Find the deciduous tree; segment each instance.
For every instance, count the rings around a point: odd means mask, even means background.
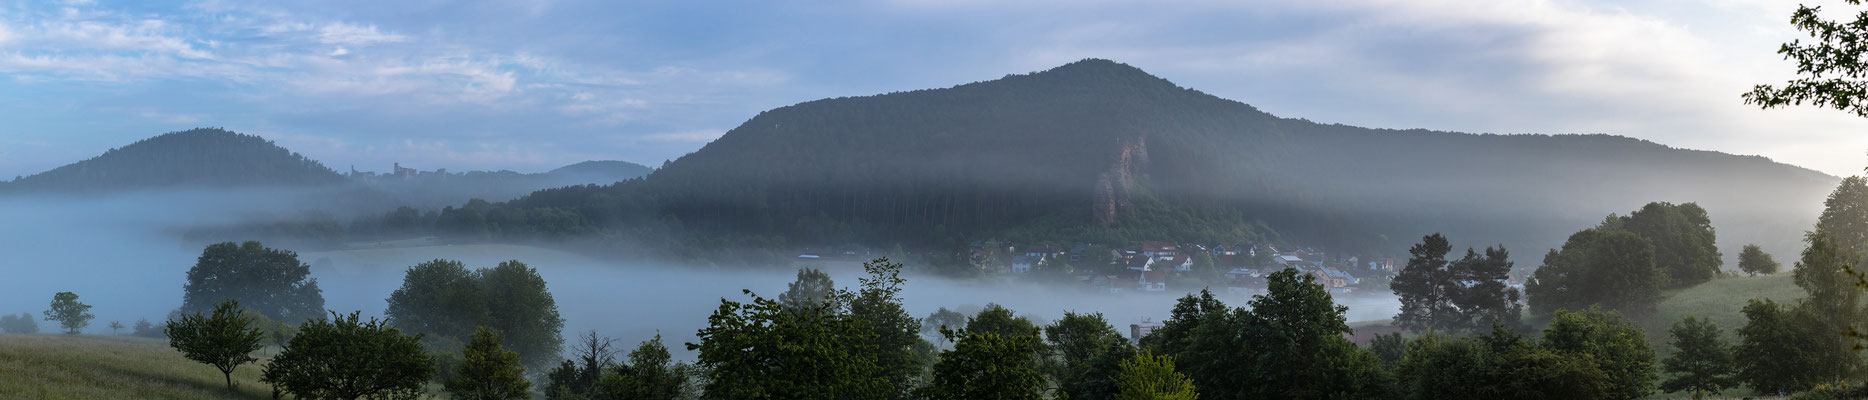
[[[930,399],[1025,399],[1034,400],[1042,398],[1045,382],[1033,355],[1040,345],[1037,330],[1031,327],[1024,332],[1007,332],[1003,334],[993,330],[943,330],[956,343],[954,349],[942,352],[940,360],[934,364],[930,384],[916,391],[919,397]]]
[[[687,343],[687,349],[698,352],[697,363],[708,372],[708,382],[705,386],[705,397],[731,399],[780,398],[882,398],[891,390],[888,382],[877,372],[875,351],[864,337],[872,334],[868,325],[855,321],[840,313],[821,315],[801,315],[773,300],[758,296],[747,290],[750,301],[744,303],[722,299],[721,305],[708,319],[709,325],[696,333],[701,343]]]
[[[1761,250],[1759,246],[1755,244],[1749,244],[1744,246],[1740,256],[1739,267],[1741,271],[1754,275],[1765,274],[1773,274],[1778,271],[1780,264],[1774,260],[1771,255]]]
[[[1868,51],[1868,14],[1856,14],[1854,21],[1825,19],[1819,13],[1822,8],[1800,5],[1792,15],[1791,24],[1801,31],[1807,32],[1815,41],[1808,43],[1797,41],[1783,44],[1776,53],[1796,63],[1800,77],[1779,86],[1760,84],[1743,95],[1744,102],[1768,109],[1809,102],[1813,105],[1849,112],[1858,116],[1868,117],[1868,78],[1868,65],[1864,65],[1861,54]],[[1842,0],[1846,4],[1859,5],[1861,0]]]
[[[1192,380],[1175,370],[1173,356],[1155,355],[1145,350],[1121,362],[1119,376],[1117,383],[1118,393],[1115,398],[1119,400],[1194,400],[1199,397]]]
[[[23,313],[16,315],[0,315],[0,333],[17,334],[30,334],[38,332],[37,318],[28,313]]]
[[[1653,247],[1648,240],[1629,232],[1611,229],[1594,228],[1581,231],[1571,236],[1560,251],[1553,250],[1545,256],[1543,265],[1534,273],[1525,290],[1533,316],[1541,320],[1551,318],[1557,309],[1581,310],[1596,305],[1639,317],[1648,315],[1660,298],[1660,289],[1666,277],[1654,264]]]
[[[1655,355],[1642,330],[1630,320],[1614,312],[1594,306],[1579,312],[1557,310],[1555,317],[1543,332],[1543,347],[1560,353],[1585,354],[1593,358],[1598,368],[1610,377],[1610,398],[1623,399],[1638,399],[1654,391],[1655,369]]]
[[[629,354],[627,364],[615,366],[605,373],[599,384],[599,392],[612,399],[673,400],[681,397],[683,388],[687,381],[687,372],[685,366],[670,364],[671,357],[659,334],[652,339],[643,342]]]
[[[1116,375],[1119,370],[1119,363],[1130,358],[1134,351],[1126,340],[1100,313],[1081,314],[1067,311],[1063,318],[1043,328],[1044,334],[1060,363],[1050,370],[1051,379],[1057,383],[1058,389],[1073,399],[1083,400],[1096,399],[1111,399],[1116,393]]]
[[[215,306],[210,316],[199,313],[186,314],[166,325],[165,332],[170,341],[170,346],[179,351],[188,359],[213,366],[223,373],[228,388],[232,390],[231,372],[239,366],[258,360],[250,354],[262,348],[263,333],[254,326],[253,319],[245,315],[237,300],[228,299]]]
[[[1628,231],[1648,240],[1652,246],[1655,267],[1663,272],[1667,278],[1663,287],[1676,288],[1693,286],[1707,281],[1717,274],[1722,263],[1721,255],[1715,246],[1716,234],[1706,210],[1695,203],[1684,203],[1652,202],[1640,209],[1621,217],[1609,216],[1600,228]]]
[[[522,363],[529,369],[542,370],[555,364],[563,344],[562,331],[563,321],[545,281],[534,269],[516,260],[502,262],[496,267],[469,271],[458,261],[436,260],[409,267],[401,287],[390,295],[385,313],[387,325],[423,336],[426,343],[438,351],[452,351],[467,340],[478,326],[485,326],[500,332],[504,340],[502,347],[518,352]]]
[[[55,294],[54,299],[50,304],[50,308],[44,311],[44,319],[48,321],[58,321],[67,334],[79,334],[94,317],[88,310],[93,306],[78,302],[79,296],[72,292],[60,292]]]
[[[860,287],[857,292],[843,294],[848,305],[850,317],[867,326],[870,332],[863,336],[864,346],[874,348],[876,352],[878,373],[891,386],[894,399],[907,397],[924,369],[926,358],[919,352],[930,351],[933,346],[917,335],[923,323],[906,311],[900,294],[906,281],[899,276],[904,265],[880,257],[863,264],[867,276],[859,278]]]
[[[834,282],[826,272],[813,268],[802,268],[798,271],[796,280],[788,285],[787,291],[783,292],[778,298],[779,303],[793,311],[805,315],[816,313],[821,309],[835,309],[841,307]]]
[[[316,279],[309,277],[309,265],[300,262],[295,252],[268,248],[255,240],[241,243],[225,242],[207,246],[187,274],[181,311],[186,312],[207,311],[223,300],[232,299],[277,321],[300,321],[323,316],[325,303]]]
[[[456,377],[445,382],[445,390],[455,399],[488,400],[522,399],[530,397],[531,382],[526,379],[517,353],[501,347],[502,337],[497,331],[484,327],[478,327],[465,347]]]
[[[261,381],[272,384],[276,391],[307,399],[414,398],[424,394],[426,382],[436,373],[433,359],[423,349],[417,337],[408,336],[374,318],[362,322],[358,311],[344,317],[332,312],[330,320],[313,319],[306,322],[284,350],[265,366]]]

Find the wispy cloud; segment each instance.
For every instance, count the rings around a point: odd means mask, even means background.
[[[703,143],[710,142],[724,135],[725,131],[714,129],[700,129],[683,131],[654,133],[636,136],[635,140],[654,142],[680,142]]]

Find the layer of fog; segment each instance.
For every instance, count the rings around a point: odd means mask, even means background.
[[[55,292],[74,291],[96,316],[86,333],[107,335],[110,320],[129,325],[142,318],[159,321],[180,304],[186,271],[195,263],[202,245],[185,242],[175,233],[192,224],[228,223],[231,215],[294,211],[305,205],[279,201],[293,197],[288,193],[247,191],[235,193],[194,192],[90,198],[0,197],[0,281],[0,314],[41,313]],[[773,298],[796,277],[791,265],[757,270],[710,270],[625,260],[600,260],[561,251],[516,245],[439,245],[385,248],[299,252],[301,261],[312,265],[312,276],[319,281],[329,309],[380,317],[388,295],[400,285],[406,267],[437,258],[461,260],[472,268],[489,268],[515,258],[537,269],[547,282],[566,321],[565,337],[592,330],[631,344],[659,334],[686,359],[681,343],[690,342],[722,299],[745,300],[742,288]],[[920,318],[941,307],[971,311],[993,302],[1043,322],[1061,317],[1065,311],[1100,312],[1126,333],[1128,324],[1165,319],[1179,293],[1096,294],[1030,285],[910,276],[904,292],[906,309]],[[1391,295],[1338,299],[1350,307],[1349,321],[1388,318],[1399,306]],[[862,272],[856,262],[821,264],[842,288],[854,286]],[[1229,305],[1244,305],[1247,297],[1222,295]],[[41,321],[41,332],[56,332],[57,322]]]

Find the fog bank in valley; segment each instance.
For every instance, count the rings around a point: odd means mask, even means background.
[[[8,221],[0,235],[0,315],[44,311],[54,292],[76,291],[96,316],[86,333],[107,334],[110,320],[132,325],[139,317],[159,321],[180,305],[186,272],[195,262],[203,244],[184,241],[179,233],[190,226],[234,223],[239,215],[300,212],[317,205],[291,203],[292,194],[271,191],[148,193],[97,198],[0,196],[0,221]],[[365,316],[381,316],[387,296],[400,285],[405,268],[435,258],[460,260],[472,268],[488,268],[514,258],[538,269],[558,302],[567,339],[590,329],[632,344],[660,333],[684,359],[681,343],[690,341],[723,299],[746,300],[742,288],[773,298],[795,278],[795,266],[720,270],[621,259],[601,260],[567,252],[537,247],[495,244],[453,245],[414,245],[403,243],[352,243],[350,249],[309,251],[267,243],[298,252],[323,290],[327,308],[340,312],[362,311]],[[1128,323],[1165,319],[1180,293],[1099,294],[1026,284],[990,282],[911,275],[903,293],[908,310],[919,318],[941,307],[969,311],[994,302],[1044,322],[1058,318],[1066,311],[1100,312],[1126,333]],[[1399,307],[1391,295],[1367,295],[1337,300],[1349,306],[1351,321],[1387,318]],[[858,262],[811,263],[829,272],[840,287],[853,287],[862,273]],[[1247,297],[1223,296],[1229,305],[1245,305]],[[48,331],[53,322],[41,322],[41,331]]]

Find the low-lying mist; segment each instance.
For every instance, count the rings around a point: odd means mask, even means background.
[[[186,272],[200,254],[202,244],[185,241],[174,233],[191,224],[226,223],[232,214],[300,211],[301,204],[278,206],[278,192],[233,192],[148,193],[100,198],[0,197],[0,221],[8,221],[0,236],[0,314],[41,313],[57,291],[77,292],[96,316],[86,333],[107,334],[110,320],[128,325],[141,318],[159,322],[180,305]],[[602,260],[554,249],[504,244],[430,245],[408,242],[352,243],[349,250],[299,251],[300,261],[311,265],[311,275],[319,281],[328,309],[380,317],[390,293],[400,286],[406,268],[433,259],[458,259],[471,268],[486,268],[514,258],[536,268],[546,280],[564,319],[566,339],[589,330],[632,344],[661,333],[679,358],[692,358],[679,343],[690,342],[723,298],[740,302],[748,298],[740,291],[747,288],[764,297],[776,297],[796,275],[795,265],[757,269],[711,269],[619,259]],[[908,311],[921,318],[941,307],[969,311],[994,302],[1043,323],[1060,318],[1065,311],[1100,312],[1125,333],[1128,324],[1165,319],[1181,292],[1101,294],[1032,284],[910,275],[903,294]],[[1389,318],[1397,311],[1399,303],[1387,293],[1340,296],[1337,301],[1349,307],[1349,321]],[[810,264],[831,273],[839,287],[854,287],[862,271],[858,262],[827,262]],[[1229,305],[1242,306],[1249,298],[1224,294],[1223,288],[1214,288]],[[41,322],[41,332],[53,331],[50,321]]]

